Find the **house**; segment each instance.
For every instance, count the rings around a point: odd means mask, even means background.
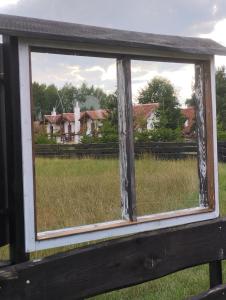
[[[195,109],[192,105],[192,107],[184,108],[181,109],[181,113],[182,113],[186,120],[184,124],[183,132],[185,136],[189,136],[187,137],[194,135],[194,130],[196,115]]]
[[[58,142],[69,142],[80,143],[80,137],[84,135],[92,135],[98,132],[103,124],[103,121],[107,119],[109,115],[109,111],[105,109],[89,110],[80,113],[80,108],[77,102],[74,108],[74,113],[69,113],[57,114],[55,108],[50,115],[45,115],[44,118],[47,125],[47,134],[51,137],[55,135],[58,136]],[[149,103],[145,104],[134,104],[133,107],[134,129],[138,131],[144,129],[152,130],[156,121],[157,121],[155,113],[159,106],[159,103]],[[186,120],[184,126],[183,132],[185,136],[190,137],[192,134],[192,129],[195,122],[195,110],[193,106],[188,108],[182,108],[181,113],[185,116]]]
[[[92,135],[93,131],[98,131],[102,124],[103,120],[107,118],[108,114],[109,114],[107,110],[103,109],[94,110],[94,111],[89,110],[84,112],[80,112],[80,108],[77,101],[73,113],[69,113],[57,114],[55,108],[53,110],[50,115],[44,115],[44,121],[47,126],[47,133],[49,137],[53,137],[54,135],[58,136],[58,142],[71,142],[80,143],[80,135]]]
[[[150,130],[154,128],[154,124],[156,120],[155,110],[158,109],[159,105],[159,103],[148,103],[146,104],[135,104],[134,103],[133,108],[134,128],[139,130],[140,129],[146,129]]]

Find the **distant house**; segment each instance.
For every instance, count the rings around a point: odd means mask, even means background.
[[[154,128],[154,124],[156,120],[156,117],[155,112],[158,108],[159,107],[159,103],[148,103],[146,104],[135,104],[134,103],[133,108],[134,128],[138,130],[141,129],[146,129],[150,130]]]
[[[186,120],[184,124],[183,132],[185,136],[190,136],[194,135],[194,128],[195,124],[196,116],[195,108],[193,107],[189,107],[187,108],[183,108],[182,107],[181,112],[184,116]]]
[[[44,120],[47,126],[47,133],[50,137],[55,135],[58,136],[58,142],[69,142],[71,141],[77,143],[80,141],[80,135],[92,135],[95,129],[97,132],[103,123],[103,120],[107,118],[108,114],[109,114],[107,110],[103,109],[93,110],[81,112],[78,103],[75,105],[73,113],[69,113],[57,114],[55,108],[50,115],[45,115]]]
[[[44,118],[45,122],[47,125],[47,133],[50,137],[55,135],[58,136],[58,142],[72,142],[79,143],[81,136],[86,135],[92,135],[98,132],[103,124],[103,121],[107,119],[109,115],[109,111],[105,109],[89,110],[81,112],[78,103],[75,105],[73,113],[69,113],[57,114],[55,108],[50,115],[45,115]],[[159,106],[159,103],[149,103],[145,104],[134,104],[133,109],[134,129],[138,131],[144,129],[152,130],[156,121],[157,121],[155,113]],[[194,123],[195,123],[195,111],[194,107],[190,107],[181,109],[181,113],[185,116],[186,120],[184,126],[183,132],[185,136],[191,136]]]

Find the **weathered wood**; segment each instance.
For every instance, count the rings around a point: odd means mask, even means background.
[[[214,261],[209,264],[210,281],[210,288],[212,288],[223,283],[222,278],[222,265],[221,261]]]
[[[196,129],[197,133],[198,153],[198,163],[199,183],[200,189],[199,196],[200,206],[207,207],[209,206],[208,200],[208,196],[207,189],[208,191],[207,172],[207,162],[206,139],[205,117],[204,88],[204,72],[202,64],[195,64],[195,83],[196,117]]]
[[[226,219],[218,219],[218,220],[203,222],[180,226],[173,228],[160,230],[153,232],[148,232],[105,242],[83,248],[60,254],[37,261],[31,261],[2,269],[0,272],[0,298],[6,300],[18,300],[37,299],[50,300],[65,299],[67,300],[84,298],[109,291],[137,284],[158,278],[185,268],[226,258]]]
[[[206,146],[206,156],[207,178],[207,186],[208,206],[213,209],[214,209],[215,205],[215,189],[214,178],[215,174],[214,169],[214,148],[213,119],[212,96],[212,88],[216,89],[215,88],[215,87],[216,86],[212,87],[211,80],[211,76],[215,77],[215,73],[211,74],[211,66],[209,61],[203,63],[203,90],[204,98],[203,98],[205,109],[205,114]]]
[[[121,185],[121,197],[122,215],[124,219],[134,221],[136,220],[136,203],[135,180],[134,151],[133,124],[133,106],[132,102],[131,79],[131,62],[127,58],[117,59],[117,74],[118,108],[119,139],[119,146]]]
[[[23,193],[23,183],[22,160],[21,123],[20,107],[19,78],[18,46],[17,38],[4,36],[3,41],[4,66],[5,80],[5,92],[7,100],[5,104],[6,112],[6,125],[7,147],[8,192],[9,208],[10,216],[9,214],[10,253],[10,257],[13,263],[17,263],[28,259],[28,255],[25,252],[24,218]]]
[[[219,285],[211,289],[206,292],[202,293],[199,295],[195,296],[191,298],[188,299],[191,300],[225,300],[226,298],[226,285]]]
[[[4,74],[3,65],[3,48],[1,43],[0,46],[0,72],[2,80],[0,82],[0,246],[5,246],[8,242],[8,214],[7,207],[8,203],[7,198],[7,172],[6,159],[7,161],[6,152],[6,137],[5,114],[5,102],[4,87],[3,82],[4,84],[4,79],[3,72]]]
[[[0,14],[0,33],[14,35],[22,37],[43,38],[51,40],[66,41],[70,41],[86,43],[90,42],[96,45],[108,45],[119,48],[120,47],[132,47],[136,48],[163,51],[163,50],[171,52],[174,51],[181,53],[200,54],[214,55],[213,54],[226,55],[226,48],[209,39],[161,35],[113,29],[90,26],[53,21],[30,18],[15,16],[4,15]]]

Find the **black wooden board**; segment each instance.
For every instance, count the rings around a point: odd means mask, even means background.
[[[5,268],[0,271],[0,298],[6,300],[25,300],[29,299],[36,300],[40,299],[47,300],[62,300],[79,299],[149,281],[183,269],[201,264],[222,260],[226,258],[226,219],[218,219],[213,221],[209,221],[180,226],[173,228],[154,231],[121,238],[74,250],[64,253],[45,258],[39,261],[31,261]]]

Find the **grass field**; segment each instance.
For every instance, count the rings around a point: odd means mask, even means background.
[[[120,196],[119,162],[115,159],[93,159],[89,158],[81,159],[54,159],[38,158],[36,161],[36,171],[37,219],[38,231],[62,228],[66,226],[82,225],[114,220],[121,219]],[[137,215],[144,215],[198,206],[198,187],[197,164],[195,160],[190,159],[179,161],[172,161],[156,160],[145,157],[136,161]]]
[[[120,213],[118,161],[114,159],[103,160],[83,159],[50,159],[38,158],[36,162],[37,200],[38,226],[39,230],[44,230],[111,220],[120,218]],[[146,157],[136,161],[137,197],[137,210],[139,215],[190,207],[198,205],[197,199],[198,183],[196,161],[190,159],[178,161],[156,161]],[[110,293],[92,298],[96,300],[136,299],[155,300],[180,300],[208,289],[208,265],[181,271],[157,280],[123,290]],[[219,164],[219,177],[221,214],[226,215],[226,164]],[[31,258],[49,255],[74,247],[71,247],[41,251],[37,253],[32,253]],[[7,248],[5,247],[0,254],[2,258],[7,258]]]

